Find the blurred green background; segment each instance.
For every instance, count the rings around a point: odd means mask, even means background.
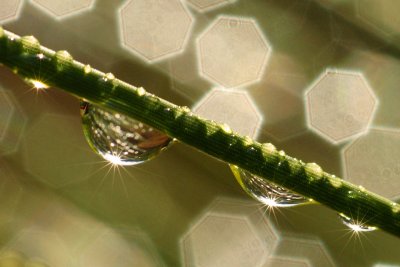
[[[44,45],[55,50],[67,50],[78,60],[119,78],[177,104],[188,106],[205,117],[227,123],[237,132],[251,136],[262,142],[272,142],[288,154],[304,161],[316,162],[326,170],[394,200],[400,195],[400,140],[398,107],[400,72],[400,35],[399,0],[172,0],[30,0],[0,0],[0,25],[20,35],[34,35]],[[353,234],[343,225],[335,212],[317,204],[283,209],[269,209],[248,197],[236,182],[228,166],[183,144],[177,143],[153,160],[137,166],[113,169],[87,145],[82,132],[78,99],[57,89],[36,91],[8,69],[2,66],[0,73],[0,266],[51,266],[328,266],[400,266],[399,239],[379,230],[363,234]],[[36,72],[40,79],[40,66]]]

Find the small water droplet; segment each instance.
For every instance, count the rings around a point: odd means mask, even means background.
[[[57,51],[55,55],[57,61],[66,62],[72,62],[73,60],[72,56],[65,50],[59,50],[61,51]]]
[[[281,149],[278,153],[280,157],[284,158],[286,155],[284,151],[282,150]]]
[[[269,143],[265,143],[263,144],[262,145],[262,150],[268,154],[274,153],[276,152],[276,148],[273,144]]]
[[[348,193],[348,197],[351,198],[355,198],[355,192],[351,190],[350,190],[346,193]]]
[[[187,113],[191,112],[190,108],[186,106],[182,106],[181,109],[182,111]]]
[[[332,175],[329,180],[329,183],[335,188],[340,188],[342,185],[342,180],[339,178],[335,177],[335,175]]]
[[[102,79],[106,82],[109,81],[111,81],[116,78],[115,77],[112,73],[106,73],[103,77]]]
[[[73,58],[72,57],[68,52],[64,50],[60,50],[55,53],[55,59],[56,67],[58,71],[62,71],[73,62]]]
[[[225,123],[221,125],[220,126],[220,127],[224,132],[229,134],[233,132],[232,131],[229,125]]]
[[[146,90],[142,87],[138,87],[136,91],[139,96],[142,96],[146,94]]]
[[[40,51],[40,44],[38,40],[33,36],[23,36],[21,39],[22,46],[26,49],[30,50],[39,51]]]
[[[338,213],[340,220],[341,218],[342,223],[348,227],[352,230],[356,232],[366,232],[373,231],[377,229],[377,227],[371,226],[368,225],[363,222],[355,220],[349,217],[342,213]]]
[[[394,202],[392,204],[392,212],[395,213],[399,213],[400,211],[400,205]]]
[[[358,187],[361,192],[364,192],[365,190],[365,188],[361,185],[358,186]]]
[[[323,174],[323,170],[322,169],[318,164],[314,163],[307,163],[305,166],[305,170],[307,175],[308,175],[310,179],[318,179],[322,178]]]
[[[121,114],[116,114],[105,110],[92,104],[82,101],[81,106],[81,110],[83,125],[85,136],[91,147],[105,159],[114,164],[121,165],[133,165],[145,162],[153,158],[169,145],[171,138],[147,125]]]
[[[252,138],[249,136],[245,136],[243,142],[244,140],[244,145],[247,145],[245,146],[250,145],[253,143],[253,142]]]
[[[90,65],[88,64],[86,65],[85,65],[83,69],[85,74],[86,74],[90,73],[92,69]]]
[[[244,190],[252,197],[257,200],[268,206],[277,207],[287,207],[299,205],[310,201],[310,200],[283,187],[275,184],[236,166],[230,165],[232,171],[235,177]]]
[[[45,59],[45,55],[42,53],[40,53],[36,55],[38,59],[39,58],[41,60]]]

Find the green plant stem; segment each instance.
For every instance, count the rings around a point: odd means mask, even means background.
[[[21,37],[0,28],[0,62],[7,66],[26,79],[40,80],[51,86],[58,87],[74,95],[104,108],[124,114],[154,127],[181,141],[225,162],[235,165],[274,183],[278,184],[327,206],[356,220],[362,218],[363,223],[374,226],[400,237],[400,205],[380,196],[325,172],[315,163],[305,163],[276,150],[272,145],[263,145],[249,138],[232,133],[228,127],[199,117],[190,112],[188,108],[177,106],[156,96],[146,92],[143,88],[137,88],[113,77],[91,68],[73,60],[71,56],[64,51],[55,52],[40,45],[34,37]],[[37,76],[39,67],[41,77]]]

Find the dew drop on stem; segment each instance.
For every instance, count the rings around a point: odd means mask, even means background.
[[[110,162],[117,165],[133,165],[142,163],[148,161],[156,156],[169,145],[172,140],[169,136],[141,122],[128,117],[122,114],[110,112],[97,106],[81,100],[80,106],[84,132],[85,137],[91,147],[100,155],[105,159]]]
[[[268,206],[275,207],[288,207],[295,206],[309,202],[311,200],[307,198],[293,192],[281,186],[277,185],[234,165],[230,165],[231,169],[237,180],[242,187],[250,196],[264,204]]]
[[[350,228],[352,231],[357,232],[368,232],[373,231],[377,229],[377,227],[371,226],[360,220],[353,219],[349,217],[342,213],[338,213],[339,217],[343,224]]]

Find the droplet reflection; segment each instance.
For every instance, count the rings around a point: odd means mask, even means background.
[[[42,89],[46,89],[50,87],[49,86],[43,82],[39,80],[31,79],[28,78],[24,79],[27,84],[31,86],[33,86],[31,87],[38,90]]]
[[[339,217],[344,225],[345,225],[355,232],[366,232],[373,231],[377,229],[377,227],[367,225],[361,220],[359,221],[351,218],[342,213],[338,213]]]
[[[145,162],[153,158],[157,155],[170,144],[171,138],[147,125],[118,113],[113,113],[98,107],[85,101],[81,101],[81,113],[85,137],[91,147],[106,160],[115,165],[133,165]]]
[[[303,204],[310,201],[309,199],[295,193],[285,188],[270,182],[269,182],[262,178],[252,174],[251,173],[236,166],[230,165],[231,169],[235,176],[237,180],[244,190],[251,196],[257,200],[270,207],[289,207],[298,205]]]

